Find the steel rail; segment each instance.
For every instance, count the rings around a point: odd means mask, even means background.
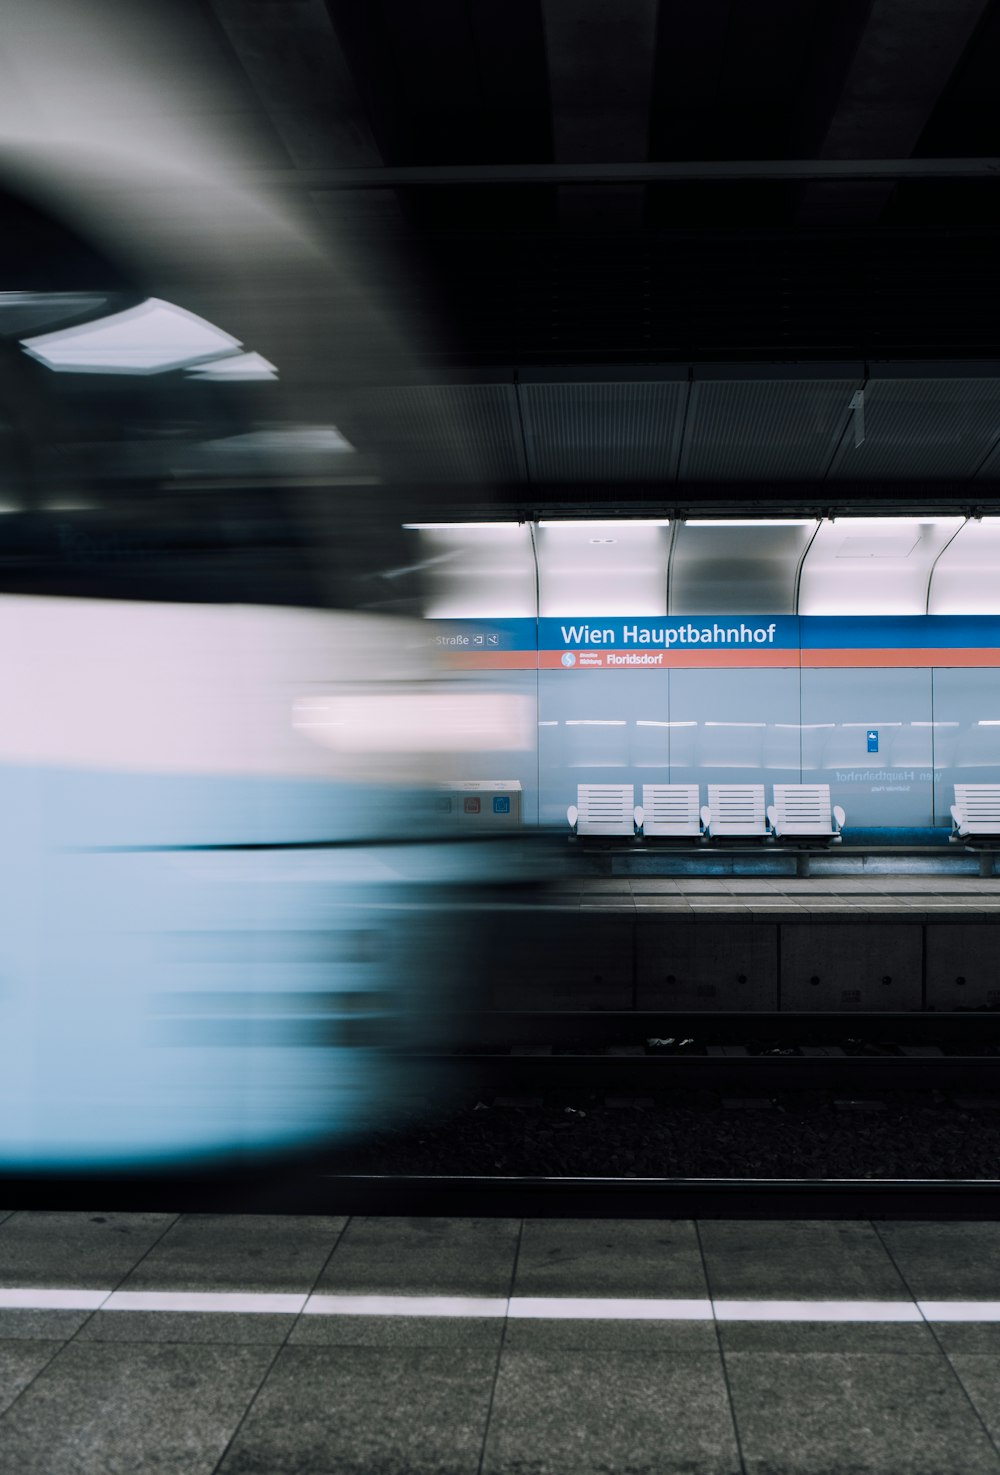
[[[651,161],[564,163],[559,162],[451,165],[428,165],[252,171],[242,177],[257,186],[310,191],[465,186],[669,184],[695,182],[782,181],[838,181],[918,179],[1000,179],[1000,159],[992,157],[962,158],[737,160],[731,161]]]
[[[77,1175],[73,1177],[3,1176],[0,1188],[18,1208],[122,1211],[493,1217],[589,1217],[621,1219],[727,1218],[736,1219],[850,1219],[879,1218],[995,1220],[1000,1214],[1000,1179],[832,1179],[828,1178],[505,1176],[337,1173],[289,1171],[283,1174],[177,1176]]]

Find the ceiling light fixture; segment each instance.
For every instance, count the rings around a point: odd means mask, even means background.
[[[137,306],[77,326],[20,340],[25,351],[52,371],[62,372],[148,375],[216,360],[242,349],[240,341],[208,321],[172,303],[151,297]]]
[[[277,368],[257,352],[242,352],[204,363],[188,372],[188,378],[205,381],[243,382],[256,381],[275,381],[278,376]]]
[[[669,520],[632,519],[628,518],[586,520],[566,518],[555,520],[539,520],[538,527],[542,529],[570,528],[574,530],[612,528],[619,531],[635,528],[666,527],[670,525]]]
[[[685,519],[683,524],[687,527],[710,528],[798,527],[803,526],[812,526],[820,520],[818,517],[801,519]]]

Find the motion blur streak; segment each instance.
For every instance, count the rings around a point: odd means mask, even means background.
[[[378,1047],[398,1042],[441,994],[448,945],[435,913],[436,883],[476,871],[475,855],[412,841],[432,834],[433,806],[420,803],[433,773],[425,755],[413,756],[405,726],[387,725],[376,751],[319,748],[290,722],[292,695],[311,674],[329,687],[377,682],[390,724],[392,685],[404,670],[410,690],[422,676],[420,653],[402,621],[315,612],[0,597],[4,708],[0,732],[0,979],[0,1165],[124,1164],[289,1145],[349,1131],[370,1113],[390,1111],[401,1079],[384,1063]],[[281,850],[305,842],[322,848]]]

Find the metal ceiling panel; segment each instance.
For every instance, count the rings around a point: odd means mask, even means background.
[[[850,430],[844,436],[829,474],[831,479],[848,480],[967,478],[975,475],[1000,436],[1000,378],[988,377],[880,377],[875,373],[864,389],[864,441],[858,447]]]
[[[695,381],[692,391],[680,467],[681,480],[818,480],[824,477],[849,416],[848,407],[852,395],[862,382],[859,376],[821,379]]]
[[[533,481],[568,482],[672,480],[675,476],[682,423],[688,388],[686,382],[643,382],[559,383],[521,383],[518,390],[523,418],[528,463]]]
[[[980,467],[977,473],[977,479],[996,481],[1000,475],[1000,442],[999,440]]]
[[[526,479],[514,388],[510,383],[462,385],[398,386],[360,391],[342,410],[338,405],[338,423],[358,451],[378,457],[388,477],[398,481],[424,481],[520,483]]]
[[[800,525],[774,526],[725,525],[701,526],[682,524],[678,526],[669,568],[669,609],[671,614],[719,613],[780,614],[795,612],[796,577],[801,557],[817,526],[815,520]]]

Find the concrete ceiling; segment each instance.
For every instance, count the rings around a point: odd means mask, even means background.
[[[84,26],[70,0],[12,0],[12,21],[0,51],[13,81],[0,100],[0,148],[10,148],[29,100],[39,120],[18,140],[44,138],[86,220],[145,261],[143,287],[223,323],[282,369],[273,399],[234,409],[257,424],[340,425],[356,448],[359,477],[524,500],[526,488],[544,488],[538,503],[639,487],[702,496],[721,486],[853,488],[928,484],[989,501],[1000,488],[997,346],[1000,341],[1000,109],[1000,0],[540,0],[151,0],[123,26],[119,0],[92,0]],[[98,188],[64,154],[67,135],[98,151],[127,140],[135,158],[114,189]],[[867,392],[867,437],[855,447],[846,403],[857,388]],[[151,160],[175,170],[175,183],[143,179]],[[140,447],[129,474],[159,476],[157,453],[144,473]]]

